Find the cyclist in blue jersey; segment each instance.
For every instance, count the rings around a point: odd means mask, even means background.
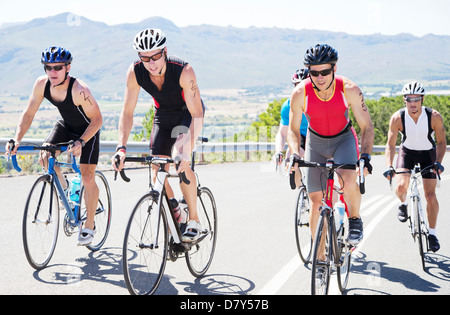
[[[290,98],[283,103],[280,111],[281,117],[280,122],[279,129],[276,136],[275,143],[275,149],[277,153],[273,156],[273,160],[280,166],[284,158],[283,153],[287,138],[289,124],[290,102]],[[300,83],[300,82],[308,77],[308,69],[298,69],[294,74],[291,79],[291,81],[294,85],[294,87]],[[308,126],[308,121],[303,113],[303,117],[300,129],[301,138],[301,146],[300,150],[304,151]],[[290,149],[288,148],[285,155],[288,159],[290,156]],[[296,179],[300,180],[302,176],[296,176]]]

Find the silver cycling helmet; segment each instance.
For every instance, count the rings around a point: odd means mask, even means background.
[[[138,33],[135,37],[133,45],[135,50],[138,52],[146,52],[151,51],[157,49],[164,49],[166,46],[166,37],[164,33],[160,29],[156,29],[148,28]]]
[[[425,89],[422,84],[416,81],[412,81],[404,86],[401,92],[402,95],[425,95]]]

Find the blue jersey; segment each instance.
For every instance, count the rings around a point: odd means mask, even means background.
[[[290,103],[290,99],[287,99],[283,104],[281,110],[281,124],[287,126],[289,125],[289,121]],[[300,127],[300,134],[306,137],[308,126],[308,122],[304,112],[302,118],[301,126]]]

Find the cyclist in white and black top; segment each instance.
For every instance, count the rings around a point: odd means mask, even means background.
[[[201,230],[197,213],[197,191],[196,178],[190,167],[190,157],[194,148],[195,142],[202,131],[204,111],[196,78],[193,68],[186,62],[178,58],[167,56],[166,37],[161,30],[148,28],[138,33],[134,40],[134,48],[138,53],[140,61],[134,63],[128,68],[124,107],[121,113],[119,124],[119,135],[117,153],[111,158],[114,169],[119,172],[122,168],[126,153],[126,146],[133,123],[133,115],[141,87],[154,98],[156,108],[150,146],[151,154],[163,157],[172,157],[181,161],[178,171],[180,173],[184,172],[191,185],[181,183],[180,187],[189,209],[189,221],[182,239],[186,242],[195,240]],[[169,198],[174,198],[174,193],[167,181],[165,187]],[[120,166],[116,168],[115,161],[116,154],[120,156]],[[156,179],[157,167],[153,167],[153,178]]]
[[[100,130],[102,123],[102,116],[98,105],[88,87],[83,81],[73,78],[69,74],[73,57],[68,49],[53,46],[42,52],[41,59],[46,75],[39,77],[35,83],[30,97],[28,106],[23,112],[20,118],[15,137],[15,147],[12,154],[16,154],[21,141],[30,127],[37,111],[45,97],[59,109],[62,119],[56,122],[54,129],[45,140],[44,144],[55,144],[75,140],[74,146],[67,152],[72,152],[76,157],[80,156],[80,166],[81,176],[85,190],[84,196],[87,209],[87,218],[78,238],[78,244],[84,246],[89,245],[92,241],[95,231],[95,213],[97,205],[99,191],[95,181],[95,171],[97,166],[99,153]],[[65,191],[67,183],[60,171],[59,167],[54,167]],[[41,165],[45,168],[48,163],[48,152],[43,152],[40,158]],[[9,143],[6,151],[9,152]]]
[[[446,136],[442,116],[436,110],[423,106],[423,102],[425,94],[425,89],[421,83],[414,81],[405,85],[402,91],[405,103],[405,108],[399,110],[391,117],[390,121],[387,146],[386,147],[386,165],[390,168],[385,172],[385,176],[389,179],[389,170],[393,169],[393,161],[395,154],[395,149],[398,133],[402,133],[402,141],[397,160],[396,169],[400,171],[412,170],[416,164],[420,164],[422,169],[428,166],[435,164],[438,168],[440,173],[445,169],[441,164],[446,151]],[[436,252],[440,247],[436,234],[436,229],[439,207],[435,192],[436,186],[436,175],[433,173],[423,174],[423,184],[427,205],[427,211],[430,228],[429,243],[432,250]],[[399,208],[398,217],[401,222],[406,222],[408,218],[407,205],[407,194],[410,178],[407,174],[399,174],[397,182],[396,193],[401,202]]]

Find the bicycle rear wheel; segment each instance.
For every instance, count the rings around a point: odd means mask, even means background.
[[[59,205],[56,188],[52,182],[52,177],[49,175],[41,175],[35,182],[28,196],[25,208],[22,226],[23,243],[26,256],[28,261],[32,267],[38,270],[45,268],[53,256],[57,241],[59,228]]]
[[[168,246],[168,234],[167,221],[163,205],[159,206],[155,201],[152,193],[148,193],[140,199],[131,214],[126,230],[123,246],[123,255],[122,260],[124,276],[127,287],[130,293],[134,295],[146,295],[153,294],[156,290],[163,276],[167,260]]]
[[[95,220],[95,225],[96,233],[94,237],[93,242],[87,248],[93,251],[98,251],[104,244],[107,238],[109,232],[111,221],[112,207],[112,203],[110,189],[107,181],[104,175],[101,172],[97,171],[95,173],[95,180],[99,190],[99,197],[96,209]],[[87,211],[84,198],[84,186],[83,186],[80,193],[80,200],[82,200],[81,209],[81,216],[83,220],[86,218],[86,213]]]
[[[309,221],[310,213],[310,209],[309,198],[305,187],[304,186],[300,188],[296,204],[295,221],[295,231],[297,248],[301,259],[305,264],[310,262],[313,241]]]
[[[200,223],[203,229],[202,234],[199,238],[200,241],[191,248],[185,255],[188,268],[192,275],[196,277],[200,277],[204,275],[210,266],[214,255],[217,236],[217,210],[213,194],[208,188],[204,187],[199,188],[197,206],[197,211],[200,221]]]
[[[422,216],[423,213],[422,210],[420,201],[417,197],[414,201],[414,209],[416,218],[416,222],[415,223],[417,226],[416,233],[417,231],[417,238],[420,256],[421,257],[422,267],[425,272],[426,270],[425,262],[426,258],[425,254],[428,250],[427,228],[426,225],[425,220]]]
[[[331,272],[331,254],[332,250],[330,242],[331,238],[328,231],[329,223],[329,217],[323,211],[319,217],[315,239],[312,260],[312,268],[311,289],[312,295],[327,295],[328,293],[329,284]]]

